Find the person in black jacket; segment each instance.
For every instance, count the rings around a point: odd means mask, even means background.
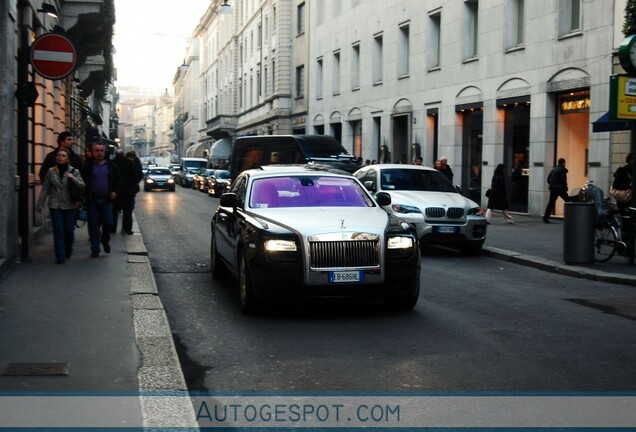
[[[69,131],[64,131],[59,133],[57,139],[58,148],[47,154],[41,166],[39,173],[39,177],[42,184],[49,169],[56,166],[56,155],[60,148],[66,149],[69,155],[69,163],[72,167],[79,168],[82,166],[82,161],[81,157],[74,153],[72,149],[74,142],[73,136]]]
[[[626,165],[623,166],[617,169],[613,175],[614,179],[612,184],[612,188],[617,191],[631,191],[632,187],[632,153],[629,153],[625,159]],[[626,199],[621,200],[620,197],[613,195],[616,200],[617,208],[621,210],[627,209],[631,205],[630,199],[624,200]],[[626,197],[629,196],[631,199],[631,193],[622,195]]]
[[[504,164],[499,163],[494,172],[491,184],[490,194],[487,207],[486,216],[487,222],[490,223],[492,219],[492,210],[502,210],[505,223],[513,223],[513,218],[507,211],[509,207],[506,190],[505,168]]]
[[[568,189],[567,182],[567,176],[568,170],[565,168],[566,162],[564,158],[559,158],[557,165],[550,172],[547,179],[549,185],[550,197],[544,214],[543,221],[545,223],[550,223],[549,219],[554,210],[557,198],[560,197],[566,202],[570,202],[570,198],[567,193]]]
[[[91,247],[91,257],[98,257],[100,252],[100,240],[105,253],[110,253],[110,237],[113,213],[112,206],[120,191],[121,185],[120,173],[116,165],[106,158],[105,147],[103,143],[93,143],[92,148],[92,158],[83,166],[82,177],[86,185],[86,190],[88,217],[88,228]]]
[[[114,203],[113,210],[113,223],[111,227],[111,233],[117,232],[118,214],[121,209],[122,212],[122,234],[133,235],[132,224],[132,215],[135,205],[135,196],[140,191],[139,182],[143,179],[143,174],[141,164],[134,151],[127,152],[125,158],[122,150],[119,150],[114,160],[119,169],[121,176],[121,188],[118,197]]]

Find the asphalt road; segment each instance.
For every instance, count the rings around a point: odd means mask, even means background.
[[[190,391],[231,392],[454,392],[633,391],[636,387],[636,375],[632,372],[636,359],[636,336],[634,321],[581,305],[580,299],[632,296],[633,288],[558,275],[480,256],[466,256],[444,249],[428,250],[422,257],[422,298],[414,310],[406,313],[389,312],[382,304],[310,301],[279,303],[261,315],[250,317],[240,314],[237,292],[231,280],[215,283],[209,271],[210,217],[219,201],[197,191],[177,187],[177,192],[141,192],[137,197],[136,215],[144,237],[159,291],[169,318]]]

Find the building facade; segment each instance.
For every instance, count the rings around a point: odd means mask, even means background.
[[[335,136],[356,156],[382,162],[410,163],[415,156],[422,156],[427,166],[442,156],[446,156],[464,193],[480,203],[498,163],[506,164],[512,210],[541,215],[547,200],[546,175],[560,157],[567,159],[570,187],[581,187],[588,178],[607,190],[615,164],[609,133],[593,133],[591,124],[608,110],[610,75],[616,71],[615,50],[620,43],[625,2],[609,0],[563,0],[541,1],[507,0],[392,0],[380,2],[324,0],[308,2],[311,40],[309,47],[308,133],[325,133]]]
[[[112,105],[112,87],[108,85],[114,72],[112,64],[112,31],[114,23],[114,0],[54,1],[31,0],[27,1],[7,0],[0,3],[0,71],[3,77],[0,95],[0,137],[5,144],[0,151],[0,165],[3,173],[0,177],[0,196],[4,204],[0,210],[0,267],[10,266],[17,258],[28,262],[30,248],[34,237],[46,221],[34,209],[41,187],[38,174],[45,155],[57,146],[56,139],[60,132],[67,130],[72,132],[76,140],[75,152],[82,155],[85,144],[95,139],[111,144],[116,142],[116,114]],[[63,33],[73,44],[76,51],[75,66],[69,75],[55,80],[45,78],[36,73],[30,62],[28,51],[36,37],[53,31]]]

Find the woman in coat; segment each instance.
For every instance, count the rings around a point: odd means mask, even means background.
[[[47,201],[53,226],[54,246],[57,264],[62,264],[66,259],[70,258],[73,250],[75,224],[78,208],[81,202],[71,200],[69,189],[69,182],[73,182],[82,192],[85,186],[79,170],[69,165],[69,153],[64,149],[60,149],[56,156],[56,165],[48,170],[45,176],[41,194],[36,205],[36,211],[41,212],[44,205]]]
[[[487,222],[490,223],[492,218],[492,210],[500,210],[502,211],[505,223],[513,223],[513,220],[511,216],[507,211],[509,207],[507,199],[504,165],[500,163],[497,166],[494,172],[491,184],[490,194],[487,207],[486,216]]]

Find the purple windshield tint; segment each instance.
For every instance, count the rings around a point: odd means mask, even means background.
[[[363,190],[354,180],[347,178],[304,176],[298,177],[279,177],[259,179],[253,182],[251,196],[249,203],[251,208],[312,207],[328,206],[343,207],[367,207],[373,205]]]

